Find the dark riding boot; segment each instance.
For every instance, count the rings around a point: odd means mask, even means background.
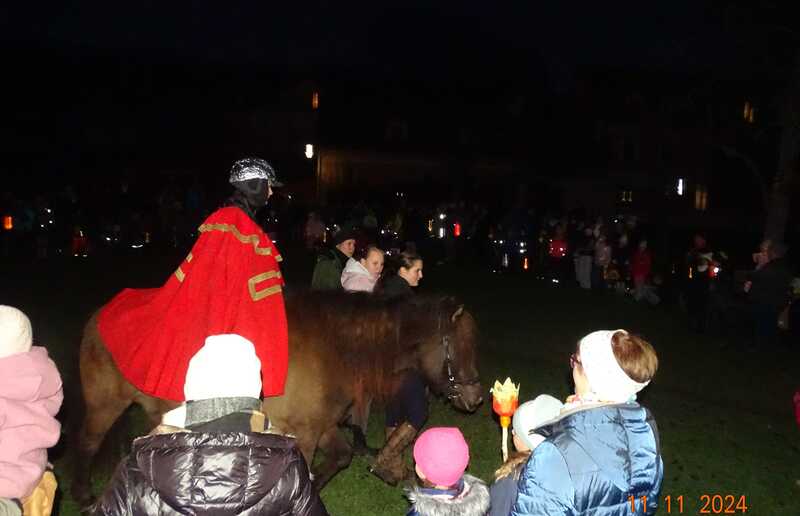
[[[403,452],[413,441],[417,434],[417,429],[410,424],[406,422],[397,427],[392,433],[378,455],[370,470],[374,474],[389,484],[393,486],[402,481],[407,477],[408,471],[405,464]]]

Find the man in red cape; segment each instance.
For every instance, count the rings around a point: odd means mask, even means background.
[[[162,287],[149,289],[125,289],[100,310],[98,324],[99,332],[124,377],[139,390],[154,397],[181,402],[185,400],[183,388],[190,358],[202,347],[208,335],[237,334],[253,342],[262,366],[262,392],[264,396],[282,396],[288,367],[288,333],[282,290],[284,282],[278,264],[281,258],[274,244],[254,220],[256,211],[265,205],[274,187],[280,186],[273,169],[265,160],[247,157],[233,164],[229,180],[236,190],[224,206],[209,216],[199,228],[200,235],[190,253]]]

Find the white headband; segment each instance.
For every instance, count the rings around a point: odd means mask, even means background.
[[[618,332],[628,333],[621,329],[612,331],[604,330],[591,333],[582,338],[579,345],[581,363],[592,392],[602,401],[621,403],[627,402],[637,393],[650,383],[639,383],[628,377],[617,361],[612,348],[612,336]]]

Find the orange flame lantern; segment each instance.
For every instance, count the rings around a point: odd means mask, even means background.
[[[3,229],[6,230],[12,230],[13,228],[13,217],[9,215],[5,215],[7,216],[3,216]]]
[[[508,377],[503,384],[496,380],[491,391],[493,395],[492,407],[494,411],[499,417],[503,435],[501,448],[504,462],[508,457],[508,428],[511,423],[511,419],[518,406],[519,400],[519,385],[515,385]]]

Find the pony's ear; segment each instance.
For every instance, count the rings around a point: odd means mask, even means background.
[[[458,306],[458,307],[451,317],[451,322],[455,324],[458,318],[459,317],[463,314],[464,310],[464,306],[463,304]]]

